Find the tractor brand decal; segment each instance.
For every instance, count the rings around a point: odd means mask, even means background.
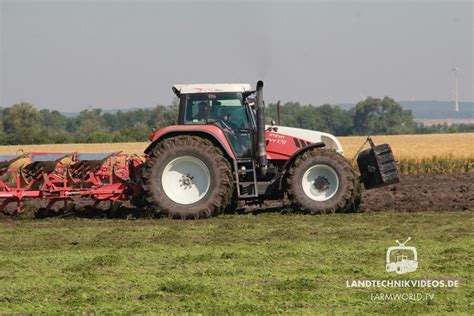
[[[199,92],[219,92],[223,91],[221,89],[211,88],[205,88],[195,87],[194,89]]]
[[[409,237],[404,243],[400,243],[397,239],[396,242],[399,246],[393,246],[388,248],[386,254],[386,272],[394,272],[398,274],[403,274],[413,272],[417,270],[418,266],[418,258],[417,251],[416,247],[410,246],[406,246],[406,243],[412,239]],[[396,261],[392,261],[392,256],[396,256]]]
[[[286,136],[284,135],[277,134],[273,133],[269,133],[269,137],[268,139],[269,143],[275,143],[284,145],[287,143]]]
[[[269,136],[273,138],[277,138],[284,139],[285,137],[285,135],[278,134],[274,133],[270,133]]]

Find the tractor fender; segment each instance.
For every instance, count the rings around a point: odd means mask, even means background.
[[[145,154],[149,154],[156,144],[165,139],[171,137],[182,135],[187,135],[200,136],[204,138],[208,139],[214,142],[222,149],[226,156],[232,160],[236,159],[234,154],[228,141],[223,131],[219,127],[211,125],[204,125],[200,126],[194,125],[190,126],[182,125],[174,125],[163,128],[159,130],[150,138],[150,142],[144,152]]]
[[[285,175],[293,163],[296,159],[298,157],[306,152],[315,148],[322,148],[326,146],[325,143],[321,142],[316,142],[318,143],[313,143],[308,145],[304,147],[292,154],[284,164],[282,167],[282,170],[280,174],[279,185],[280,190],[282,187],[283,180],[285,176]]]

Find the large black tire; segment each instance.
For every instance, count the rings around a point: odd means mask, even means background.
[[[178,219],[192,219],[207,218],[216,215],[224,210],[230,203],[232,198],[234,185],[231,166],[228,160],[223,154],[221,150],[208,140],[194,136],[180,136],[167,139],[157,144],[151,153],[145,167],[144,174],[144,183],[143,187],[148,203],[158,211],[169,218]],[[174,159],[185,156],[190,156],[198,159],[208,168],[210,176],[209,188],[204,196],[199,200],[191,204],[181,204],[177,203],[170,198],[163,189],[162,176],[166,166]]]
[[[358,181],[349,162],[341,155],[334,151],[313,149],[306,152],[297,158],[288,172],[287,183],[288,197],[295,207],[304,212],[312,214],[318,214],[355,211],[360,203],[360,195]],[[316,200],[306,193],[303,187],[303,178],[309,169],[318,165],[325,169],[334,171],[333,175],[337,175],[338,185],[334,185],[333,193],[328,196],[326,200]],[[318,194],[327,190],[331,190],[332,185],[327,176],[318,176],[314,183],[306,180],[311,178],[308,176],[305,181],[316,187],[312,188]]]
[[[345,207],[342,211],[348,213],[357,212],[359,208],[362,198],[363,187],[359,180],[359,178],[353,170],[353,184],[354,188],[351,199],[350,199]]]

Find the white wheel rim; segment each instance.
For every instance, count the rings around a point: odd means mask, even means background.
[[[327,165],[323,165],[315,165],[311,167],[307,170],[303,176],[302,180],[302,184],[303,190],[307,197],[315,201],[321,202],[329,200],[337,193],[339,186],[339,178],[335,170],[331,167]]]
[[[165,193],[173,202],[180,204],[190,204],[198,202],[205,196],[209,189],[210,185],[210,172],[206,165],[198,158],[190,156],[183,156],[174,159],[168,163],[164,169],[162,176],[162,186]]]

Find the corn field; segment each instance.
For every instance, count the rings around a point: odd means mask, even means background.
[[[402,160],[402,159],[413,158],[419,159],[423,158],[442,157],[465,158],[474,157],[474,133],[458,133],[454,134],[436,134],[414,135],[391,135],[371,136],[376,144],[389,143],[397,159]],[[344,149],[346,157],[350,159],[354,156],[359,148],[365,141],[367,137],[359,136],[351,136],[347,137],[338,137]],[[368,148],[367,144],[364,148]]]
[[[408,158],[399,160],[397,164],[401,174],[426,173],[442,173],[465,172],[470,172],[474,171],[474,157],[466,158],[456,158],[451,156],[445,157],[439,157],[435,156],[430,158],[423,158],[419,159],[413,158]]]
[[[407,158],[397,159],[397,164],[400,174],[436,173],[443,173],[466,172],[474,172],[474,157],[464,158],[459,158],[451,156],[443,157],[433,156],[435,157],[417,158]],[[357,169],[357,161],[352,161],[353,168]]]
[[[439,173],[470,172],[474,172],[474,133],[459,133],[457,134],[440,134],[418,135],[394,135],[374,136],[372,137],[376,144],[386,143],[390,144],[394,153],[400,173],[403,174],[426,173]],[[341,137],[340,140],[344,149],[347,158],[352,159],[366,139],[366,137],[355,136],[353,137]],[[355,168],[357,164],[353,161]],[[364,148],[368,148],[368,144]]]

